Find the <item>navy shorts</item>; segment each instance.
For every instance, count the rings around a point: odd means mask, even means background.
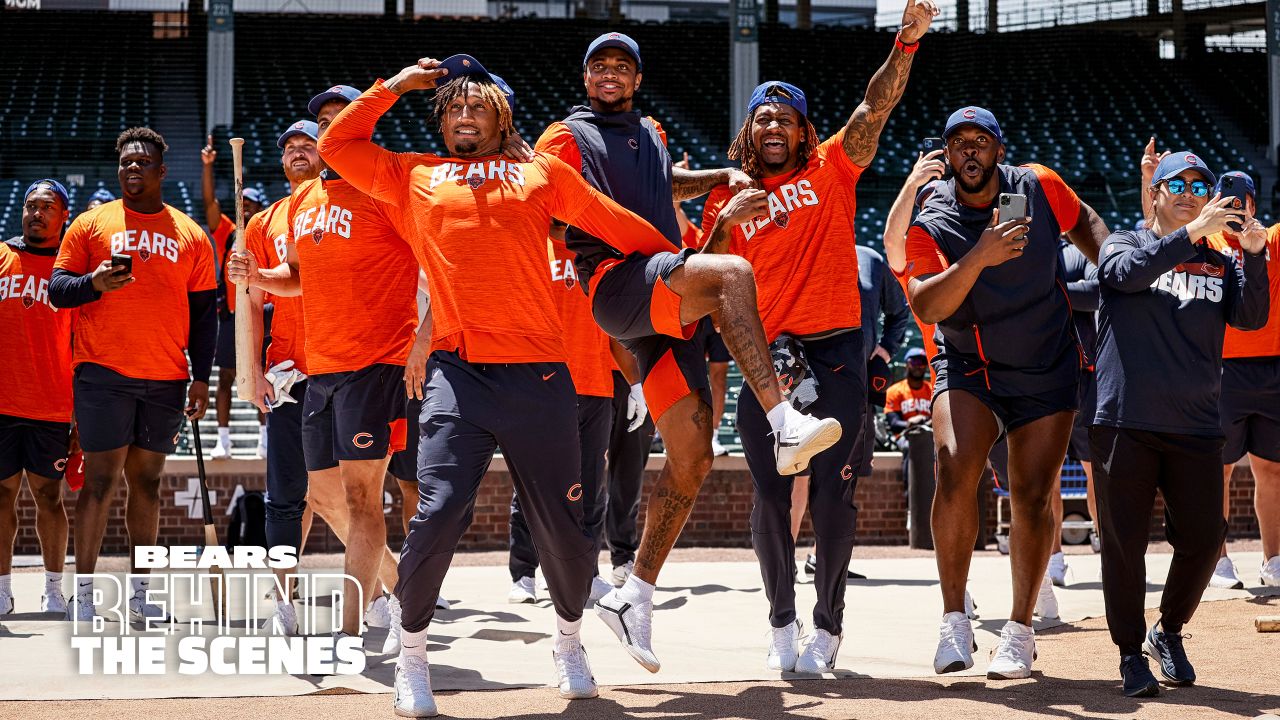
[[[220,318],[218,322],[218,331],[214,359],[214,363],[220,370],[236,370],[235,324],[234,315],[229,315],[225,318]]]
[[[680,297],[667,287],[665,280],[696,251],[687,249],[678,253],[661,253],[648,257],[634,257],[615,266],[599,279],[594,289],[593,315],[602,329],[618,341],[636,357],[640,370],[647,406],[655,422],[675,403],[691,393],[697,393],[704,404],[711,405],[707,367],[706,349],[697,337],[702,325],[711,326],[707,317],[697,323],[682,326],[679,319]]]
[[[307,384],[303,410],[303,447],[308,472],[335,468],[341,460],[377,460],[404,449],[406,442],[404,366],[387,364],[374,364],[356,371],[311,375]]]
[[[128,377],[100,365],[85,363],[76,368],[73,384],[75,413],[81,446],[85,452],[103,452],[129,446],[163,454],[171,454],[176,448],[185,417],[187,380],[145,380]]]
[[[1005,396],[996,394],[985,385],[981,375],[948,377],[946,353],[940,353],[932,360],[935,373],[934,402],[945,392],[952,389],[962,390],[974,396],[990,409],[996,418],[1001,430],[1001,437],[1012,431],[1037,420],[1064,411],[1076,411],[1079,407],[1078,387],[1079,380],[1063,387],[1048,389],[1032,395]]]
[[[406,404],[406,448],[394,453],[389,464],[388,470],[398,481],[417,484],[417,469],[421,406],[423,401],[413,398],[408,398]]]
[[[63,477],[68,456],[70,423],[35,420],[0,414],[0,479],[7,478],[24,471],[34,475],[55,480]]]
[[[1280,462],[1280,357],[1224,359],[1220,400],[1220,418],[1226,441],[1223,453],[1224,464],[1234,464],[1248,453],[1273,462]]]
[[[700,325],[699,335],[703,341],[708,363],[729,363],[733,359],[720,333],[709,320]]]
[[[1088,370],[1082,370],[1078,392],[1078,403],[1079,409],[1072,429],[1068,451],[1069,456],[1081,462],[1091,462],[1092,458],[1090,449],[1089,428],[1093,423],[1093,419],[1096,413],[1097,403],[1097,394],[1096,373]]]

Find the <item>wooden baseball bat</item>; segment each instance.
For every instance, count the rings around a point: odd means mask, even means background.
[[[205,548],[216,547],[220,544],[213,518],[206,475],[198,420],[192,419],[191,424],[196,457],[203,513]],[[218,575],[222,581],[221,585],[210,575],[211,596],[215,599],[215,619],[221,620],[226,612],[225,577],[220,566],[210,567],[210,572]]]
[[[1258,616],[1255,620],[1255,627],[1258,632],[1280,632],[1280,615],[1273,615],[1271,616]]]
[[[252,402],[256,384],[251,377],[250,369],[256,364],[254,360],[258,351],[254,346],[252,325],[249,313],[250,302],[248,286],[229,283],[228,291],[235,294],[235,308],[242,311],[234,314],[235,330],[236,382],[237,395],[240,399]],[[233,247],[235,252],[242,253],[246,250],[245,231],[246,221],[243,202],[243,154],[244,138],[234,137],[229,139],[232,150],[233,165],[236,232]]]

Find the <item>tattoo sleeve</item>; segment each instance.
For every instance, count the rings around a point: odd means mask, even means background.
[[[732,238],[732,227],[718,216],[700,251],[701,253],[712,254],[724,254],[728,252],[729,244]]]
[[[890,114],[904,94],[914,56],[902,52],[895,45],[886,61],[870,80],[863,102],[855,109],[846,126],[843,145],[846,153],[855,164],[865,168],[875,156],[880,135]]]
[[[723,169],[705,170],[687,170],[677,167],[672,167],[673,200],[682,201],[700,197],[709,193],[717,186],[727,182],[728,171]]]

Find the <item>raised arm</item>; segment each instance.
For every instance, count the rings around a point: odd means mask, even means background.
[[[867,167],[875,156],[880,135],[891,112],[901,99],[906,87],[914,54],[920,39],[927,31],[938,11],[934,0],[907,0],[900,31],[887,60],[873,76],[869,84],[863,101],[853,112],[844,130],[843,148],[853,163],[861,167]]]
[[[1167,150],[1158,154],[1156,147],[1155,137],[1152,136],[1145,147],[1141,163],[1141,178],[1140,195],[1142,206],[1143,218],[1148,227],[1154,222],[1154,210],[1152,204],[1151,183],[1155,170],[1162,159],[1171,153]]]
[[[900,191],[892,206],[885,223],[885,228],[882,238],[887,264],[895,275],[904,273],[906,265],[906,236],[912,217],[912,210],[917,192],[926,184],[941,177],[945,170],[945,163],[941,158],[943,150],[935,150],[920,156]]]
[[[1267,324],[1270,311],[1270,298],[1268,272],[1266,255],[1267,231],[1256,218],[1249,218],[1244,224],[1240,239],[1243,263],[1235,272],[1235,291],[1228,302],[1228,323],[1239,330],[1258,330]]]
[[[202,173],[202,193],[203,207],[205,214],[205,225],[211,230],[217,227],[222,214],[220,208],[220,204],[216,197],[216,184],[214,169],[217,153],[213,146],[213,138],[210,134],[207,138],[207,144],[201,149]]]

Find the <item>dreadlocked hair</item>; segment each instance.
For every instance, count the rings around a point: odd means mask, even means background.
[[[465,98],[468,84],[476,84],[483,99],[494,107],[498,115],[498,127],[504,138],[514,130],[511,108],[504,93],[492,81],[471,76],[463,76],[451,80],[438,88],[434,98],[433,111],[438,124],[446,114],[448,106],[459,97]]]
[[[118,136],[115,147],[118,155],[130,142],[144,142],[153,145],[162,155],[169,149],[163,137],[156,131],[148,127],[134,127],[125,130]]]
[[[742,126],[732,142],[727,155],[729,159],[740,161],[742,171],[756,180],[764,176],[763,165],[751,140],[751,129],[754,119],[754,112],[745,118]],[[815,127],[807,118],[802,116],[805,124],[805,133],[797,148],[798,160],[795,172],[801,171],[807,164],[810,155],[820,144]]]

